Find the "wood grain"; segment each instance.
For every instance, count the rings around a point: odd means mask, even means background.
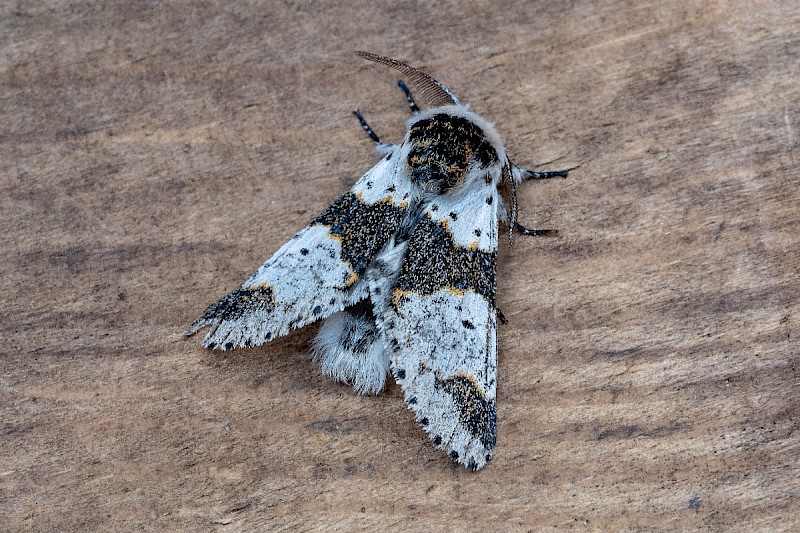
[[[706,531],[792,531],[800,528],[800,303],[800,164],[800,11],[795,2],[450,2],[440,6],[375,1],[327,7],[315,2],[129,2],[10,2],[0,8],[0,158],[2,354],[0,361],[0,520],[11,531],[505,530]],[[562,230],[556,239],[523,239],[502,248],[498,300],[510,323],[500,329],[498,446],[493,461],[476,475],[450,463],[415,424],[395,383],[379,397],[361,397],[321,376],[308,357],[314,326],[264,347],[220,356],[179,335],[203,309],[238,283],[377,160],[350,110],[357,107],[386,139],[399,140],[408,113],[392,73],[354,57],[355,48],[396,57],[428,71],[497,126],[517,164],[581,165],[569,179],[527,184],[520,189],[521,223]]]

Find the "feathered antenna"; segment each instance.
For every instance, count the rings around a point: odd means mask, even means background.
[[[513,245],[514,235],[514,230],[517,224],[518,207],[517,203],[516,184],[510,165],[505,165],[503,168],[503,181],[507,181],[510,182],[511,190],[511,211],[509,223],[509,245]]]
[[[409,82],[419,91],[431,107],[438,107],[446,105],[461,105],[457,98],[442,84],[427,74],[417,69],[397,60],[382,56],[362,51],[355,51],[357,55],[368,60],[373,61],[388,66],[401,72],[407,77]]]

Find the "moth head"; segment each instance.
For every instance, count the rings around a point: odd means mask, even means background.
[[[412,181],[425,193],[442,194],[460,189],[472,179],[481,179],[498,186],[503,179],[503,170],[506,159],[502,143],[493,126],[471,111],[468,106],[461,104],[449,89],[424,72],[395,59],[365,52],[355,52],[359,56],[402,72],[412,87],[419,92],[431,108],[412,117],[408,123],[403,153]]]
[[[414,116],[409,123],[401,154],[405,159],[411,180],[423,191],[438,194],[458,191],[467,184],[477,180],[498,185],[502,179],[505,159],[504,149],[492,126],[463,106],[450,105],[431,109]]]
[[[492,124],[484,120],[459,101],[443,84],[427,74],[398,60],[365,52],[357,51],[356,55],[402,72],[411,86],[419,93],[431,108],[425,111],[415,114],[409,121],[402,152],[412,181],[425,193],[440,194],[457,191],[472,180],[482,180],[498,187],[506,178],[506,167],[510,168],[503,145]]]

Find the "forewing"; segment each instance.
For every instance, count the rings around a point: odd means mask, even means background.
[[[367,296],[366,283],[357,283],[370,262],[396,231],[408,206],[411,185],[395,158],[388,157],[383,159],[307,227],[298,233],[269,259],[241,286],[207,309],[185,334],[192,334],[205,326],[212,326],[204,341],[206,347],[224,350],[258,345],[341,310],[347,305]]]
[[[427,431],[436,446],[446,450],[453,459],[473,469],[480,469],[490,457],[495,444],[496,410],[496,308],[497,214],[498,200],[496,187],[481,180],[480,184],[453,197],[441,196],[428,205],[418,225],[413,229],[390,302],[383,313],[381,325],[392,348],[391,367],[396,380],[403,388],[407,404],[416,414],[416,419]]]

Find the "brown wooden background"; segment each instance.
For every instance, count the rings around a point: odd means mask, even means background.
[[[446,2],[439,6],[379,0],[326,8],[315,2],[127,2],[6,2],[0,9],[0,264],[2,355],[0,362],[0,528],[12,531],[249,531],[273,529],[467,530],[788,531],[800,527],[800,302],[800,9],[795,1],[681,2]],[[414,423],[395,384],[379,397],[361,397],[321,376],[308,357],[314,326],[260,349],[218,355],[179,335],[202,310],[238,283],[378,160],[350,111],[358,106],[384,138],[399,140],[408,113],[391,72],[353,56],[355,48],[386,54],[426,69],[497,126],[516,162],[555,168],[582,164],[568,180],[526,184],[519,191],[522,223],[562,230],[558,239],[523,239],[501,247],[499,301],[510,323],[499,330],[499,438],[494,460],[477,475],[450,463]]]

